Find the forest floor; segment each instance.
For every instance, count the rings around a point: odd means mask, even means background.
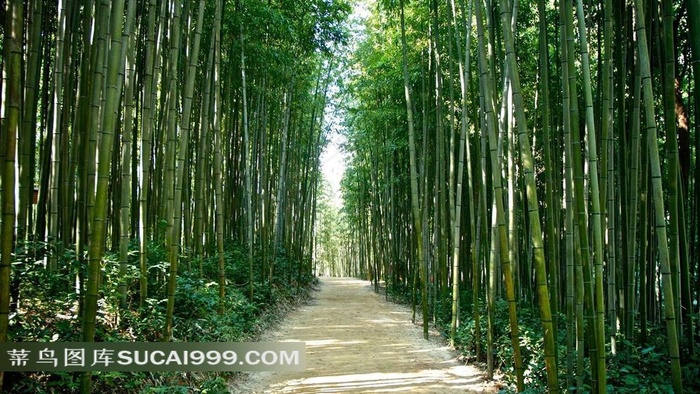
[[[441,341],[438,333],[432,333],[429,341],[423,339],[421,326],[411,323],[411,308],[384,301],[383,297],[373,292],[368,282],[350,278],[320,278],[320,290],[308,304],[289,313],[277,329],[264,335],[261,341],[306,342],[306,369],[302,372],[249,372],[231,383],[230,390],[234,393],[337,393],[360,392],[469,393],[493,393],[498,391],[495,385],[485,381],[483,372],[473,366],[463,365],[457,359],[458,355]]]

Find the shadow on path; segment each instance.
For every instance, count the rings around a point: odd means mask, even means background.
[[[276,341],[306,342],[306,369],[302,372],[276,372],[250,373],[247,380],[231,387],[233,392],[248,393],[317,393],[382,392],[449,393],[481,392],[490,393],[498,390],[484,382],[483,373],[473,366],[466,366],[456,361],[456,354],[447,347],[423,339],[421,328],[412,324],[410,310],[403,306],[385,302],[381,296],[373,293],[365,281],[349,278],[321,278],[321,287],[312,303],[289,314],[281,327],[265,340]]]

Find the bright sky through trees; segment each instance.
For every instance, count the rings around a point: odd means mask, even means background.
[[[324,178],[329,182],[334,203],[338,207],[342,206],[342,198],[340,190],[340,182],[345,172],[347,155],[341,146],[347,142],[343,134],[344,130],[342,115],[338,110],[334,101],[337,97],[338,89],[337,85],[330,86],[330,99],[325,110],[325,118],[326,127],[330,128],[329,140],[321,156],[321,166]],[[374,1],[362,0],[357,0],[353,2],[353,12],[350,17],[349,22],[349,27],[351,32],[350,51],[354,49],[364,33],[364,24],[366,19],[369,15],[369,8],[375,6]]]
[[[330,140],[321,156],[321,163],[324,178],[330,183],[333,199],[332,201],[339,207],[342,203],[340,191],[340,182],[345,171],[346,163],[346,154],[342,149],[341,145],[345,139],[342,135],[334,132],[330,137]]]

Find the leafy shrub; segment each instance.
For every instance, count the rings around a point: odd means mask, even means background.
[[[246,249],[229,241],[224,257],[227,285],[222,314],[218,312],[221,305],[218,282],[218,259],[213,255],[202,260],[202,278],[197,261],[189,262],[183,258],[181,268],[193,264],[193,270],[181,270],[178,280],[173,325],[174,340],[195,342],[244,341],[253,339],[261,328],[279,313],[279,307],[305,297],[314,281],[313,275],[298,275],[299,262],[292,261],[283,250],[276,257],[275,274],[271,283],[260,281],[263,276],[261,258],[256,254],[252,301],[248,295],[249,268]],[[9,337],[11,341],[81,341],[81,321],[78,315],[80,297],[76,291],[75,277],[85,275],[85,264],[77,259],[73,249],[42,243],[26,243],[17,248],[13,277],[22,279],[17,287],[20,302],[11,322]],[[149,296],[140,307],[137,291],[140,273],[138,269],[136,245],[131,246],[126,281],[130,290],[126,309],[119,308],[120,265],[116,255],[107,253],[103,261],[100,307],[96,330],[96,341],[118,342],[129,341],[160,341],[165,321],[165,287],[168,268],[166,249],[161,241],[148,244]],[[231,373],[163,372],[156,373],[136,372],[106,372],[93,374],[94,392],[126,393],[227,393],[226,382]],[[57,372],[53,373],[5,373],[5,391],[15,393],[71,393],[79,391],[80,373]],[[47,270],[46,261],[37,257],[59,253],[56,271]]]
[[[619,334],[617,339],[618,351],[616,355],[607,355],[607,392],[615,393],[664,394],[673,392],[669,377],[670,370],[664,326],[650,326],[649,343],[643,346],[632,344]],[[545,393],[547,386],[541,323],[539,319],[539,310],[530,308],[525,305],[519,305],[518,316],[521,352],[525,369],[524,375],[527,393]],[[506,301],[499,300],[495,302],[494,321],[494,337],[495,367],[503,376],[504,380],[508,385],[504,391],[515,392],[515,372],[513,366],[513,354],[510,337],[510,327]],[[485,301],[480,301],[480,325],[481,335],[475,339],[475,325],[472,312],[467,309],[472,304],[470,294],[462,310],[461,324],[456,333],[455,345],[469,362],[477,361],[475,355],[475,342],[479,342],[483,353],[487,350],[487,314]],[[700,355],[683,355],[682,365],[684,389],[688,392],[700,392]],[[564,390],[566,371],[566,316],[559,314],[558,342],[559,350],[558,367],[560,375],[560,385]],[[584,360],[584,390],[591,390],[589,384],[591,380],[589,361],[588,356]],[[441,326],[444,336],[449,335],[449,323]]]

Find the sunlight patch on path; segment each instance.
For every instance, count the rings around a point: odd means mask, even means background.
[[[439,389],[459,390],[469,390],[477,382],[482,379],[478,376],[464,376],[447,371],[439,370],[424,370],[413,373],[375,373],[346,375],[326,376],[286,381],[269,388],[280,393],[294,393],[309,392],[326,393],[355,391],[378,392],[405,392],[409,390],[413,392],[428,392],[432,391],[443,392]]]
[[[411,314],[409,308],[384,301],[383,297],[374,293],[366,282],[349,278],[321,278],[321,289],[311,304],[290,314],[278,331],[269,340],[301,341],[306,343],[306,368],[303,372],[250,373],[248,382],[231,387],[233,393],[369,393],[392,392],[431,393],[492,393],[497,391],[493,386],[484,383],[482,372],[472,366],[462,365],[457,360],[457,354],[436,340],[437,335],[433,334],[433,341],[423,340],[421,327],[411,323]]]

